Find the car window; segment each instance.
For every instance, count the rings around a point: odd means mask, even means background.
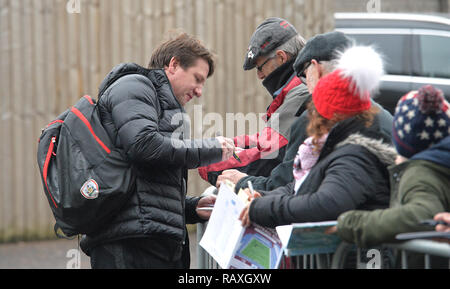
[[[421,56],[422,76],[431,77],[446,78],[450,78],[450,37],[430,35],[419,35],[421,50]]]
[[[405,75],[410,75],[410,53],[411,49],[407,42],[410,36],[408,35],[396,34],[392,35],[382,34],[350,34],[348,36],[356,40],[357,44],[373,45],[383,56],[386,74]]]

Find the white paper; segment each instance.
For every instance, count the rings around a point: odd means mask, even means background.
[[[236,247],[244,231],[239,216],[245,205],[229,187],[225,185],[222,185],[219,190],[217,198],[207,227],[199,244],[213,257],[222,268],[229,268],[230,264],[229,264],[236,251]]]
[[[297,193],[298,189],[299,189],[306,178],[309,174],[309,170],[300,180],[296,180],[294,188],[294,192],[296,192],[295,195],[297,195]]]
[[[292,230],[293,226],[291,225],[284,225],[282,226],[277,226],[276,229],[278,236],[281,241],[284,248],[286,248],[291,235]]]

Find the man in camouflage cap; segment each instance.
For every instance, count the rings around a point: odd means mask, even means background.
[[[309,95],[306,85],[302,81],[295,73],[293,67],[294,60],[305,44],[305,40],[287,20],[279,18],[268,18],[257,27],[250,39],[248,51],[246,52],[243,66],[244,70],[257,69],[257,76],[268,91],[273,99],[266,112],[266,126],[256,134],[239,136],[234,138],[235,145],[244,149],[238,153],[241,163],[235,158],[199,169],[200,176],[215,186],[226,179],[235,183],[247,175],[258,176],[268,176],[274,167],[278,165],[283,159],[289,138],[290,129],[291,125],[297,117],[295,114]]]

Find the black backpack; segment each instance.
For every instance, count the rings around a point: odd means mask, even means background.
[[[39,140],[37,155],[37,160],[41,175],[45,193],[56,221],[55,234],[59,227],[65,235],[69,237],[79,234],[88,234],[98,231],[124,204],[135,189],[135,174],[123,151],[115,147],[107,132],[101,123],[96,102],[88,96],[84,96],[72,107],[64,112],[43,130]]]

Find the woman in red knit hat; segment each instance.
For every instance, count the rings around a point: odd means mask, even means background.
[[[248,225],[252,222],[265,226],[272,227],[294,223],[334,220],[343,212],[354,209],[370,210],[387,207],[389,203],[389,183],[387,166],[394,163],[396,154],[388,139],[381,134],[379,124],[373,121],[378,109],[372,106],[371,96],[378,87],[383,71],[383,63],[379,54],[372,47],[352,46],[339,56],[336,70],[320,79],[314,89],[308,110],[309,114],[308,137],[300,147],[294,166],[294,182],[269,192],[259,192],[262,197],[256,198],[241,212],[242,225]]]

